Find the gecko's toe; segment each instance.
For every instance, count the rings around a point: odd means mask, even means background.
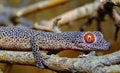
[[[44,61],[39,62],[41,61],[37,62],[36,65],[36,66],[41,69],[44,69],[48,67],[48,63]]]
[[[45,68],[43,64],[38,62],[37,61],[36,65],[38,68],[43,69]]]
[[[36,63],[36,66],[41,69],[44,69],[48,67],[48,65],[44,63]]]
[[[40,68],[41,69],[47,68],[48,67],[48,63],[47,63],[46,59],[48,59],[48,57],[43,57],[39,59],[40,60],[36,62],[36,66]]]

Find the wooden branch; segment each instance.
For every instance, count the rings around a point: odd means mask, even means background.
[[[40,25],[37,23],[36,23],[32,26],[29,28],[40,30],[52,32],[61,33],[61,31],[57,25],[58,23],[61,19],[62,18],[58,18],[54,20],[53,24],[53,28],[51,29],[48,27],[43,26],[45,25]]]
[[[41,25],[37,24],[39,23],[34,23],[32,27],[31,25],[30,28],[40,30],[52,32],[55,32],[54,29],[49,29],[51,28]]]
[[[119,73],[120,71],[120,65],[112,65],[110,66],[98,67],[98,69],[96,69],[93,71],[91,72],[94,73],[99,73],[97,72],[102,73],[104,73],[102,72],[107,73]]]
[[[18,16],[19,17],[30,13],[36,11],[45,9],[56,6],[57,5],[58,5],[68,2],[70,0],[44,0],[46,1],[41,1],[32,5],[25,7],[17,11],[14,15],[14,16]]]
[[[3,62],[9,62],[15,64],[23,64],[30,65],[34,65],[35,61],[33,56],[32,53],[33,52],[25,52],[11,51],[0,51],[0,61]]]
[[[57,18],[61,18],[60,22],[57,24],[60,26],[73,21],[84,17],[91,16],[92,16],[92,14],[96,13],[97,10],[102,3],[107,2],[111,2],[117,5],[120,5],[120,4],[119,0],[97,0],[93,2],[85,5],[72,10],[58,16],[50,20],[46,23],[44,23],[48,25],[45,27],[49,27],[51,29],[53,26],[53,21]]]
[[[0,68],[0,73],[3,73],[1,69]]]
[[[3,73],[1,69],[0,68],[0,73]]]
[[[48,21],[49,22],[45,24],[49,25],[47,26],[51,28],[53,27],[53,24],[52,24],[55,19],[57,18],[61,18],[61,19],[58,24],[59,26],[62,25],[63,25],[70,22],[75,20],[81,18],[88,16],[94,13],[100,4],[100,2],[96,1],[85,5],[72,10],[58,16]]]
[[[56,18],[61,18],[60,23],[59,21],[58,25],[65,25],[63,24],[68,23],[77,19],[82,18],[87,16],[91,16],[94,12],[95,13],[98,8],[99,8],[100,4],[102,4],[104,2],[109,2],[107,1],[111,2],[110,1],[117,5],[118,5],[120,4],[119,0],[109,0],[111,1],[107,0],[97,0],[93,2],[77,8],[73,10],[67,12],[54,18],[50,20],[46,23],[44,23],[48,25],[44,26],[39,25],[39,29],[45,30],[43,29],[50,31],[55,31],[51,28],[53,28],[53,23]],[[26,13],[31,13],[32,11],[36,11],[37,9],[41,9],[39,10],[47,8],[60,4],[70,1],[68,0],[48,0],[50,1],[46,1],[40,2],[36,4],[34,4],[24,8],[17,11],[16,10],[11,8],[12,9],[7,9],[7,12],[9,12],[10,17],[13,17],[13,19],[15,15],[15,17],[18,16],[16,17],[20,16],[28,14]],[[20,21],[24,22],[23,20],[19,19],[17,20]],[[10,15],[10,13],[14,13],[12,14]],[[8,8],[10,8],[9,6]]]
[[[0,23],[1,24],[5,25],[8,24],[13,24],[11,23],[16,24],[25,24],[25,26],[30,26],[32,28],[31,24],[32,25],[34,23],[27,20],[25,18],[19,17],[25,15],[34,11],[41,10],[52,7],[58,5],[68,2],[70,0],[48,0],[46,1],[42,1],[29,6],[21,9],[19,10],[8,7],[3,6],[4,11],[5,10],[4,14],[5,13],[7,14],[2,17],[1,17],[0,21],[3,23]],[[35,24],[34,26],[36,26],[33,28],[45,31],[48,31],[53,32],[53,29],[50,29],[50,28]],[[8,15],[10,16],[5,16]],[[54,31],[55,33],[55,30]]]
[[[98,69],[103,71],[105,69],[101,69],[101,67],[104,68],[102,67],[107,68],[111,68],[112,65],[113,64],[119,63],[120,61],[120,51],[110,54],[102,56],[91,56],[84,58],[74,58],[60,57],[56,55],[51,55],[49,56],[43,53],[43,55],[48,57],[50,58],[46,59],[46,63],[47,62],[49,66],[47,66],[51,69],[59,71],[63,71],[67,70],[73,72],[91,72],[97,70],[98,70]],[[33,57],[32,52],[19,52],[15,51],[17,52],[11,51],[0,51],[0,61],[3,62],[10,62],[14,64],[35,65],[35,61]],[[116,66],[115,66],[113,67],[118,67]],[[111,66],[109,66],[110,64]]]

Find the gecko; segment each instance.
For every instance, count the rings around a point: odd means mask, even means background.
[[[102,33],[98,31],[91,31],[81,32],[77,31],[71,32],[65,32],[59,33],[47,32],[35,30],[30,29],[26,28],[16,27],[2,27],[4,26],[0,27],[0,49],[11,49],[15,48],[16,49],[18,48],[22,50],[25,49],[31,49],[33,53],[33,55],[36,61],[36,66],[42,69],[43,69],[49,65],[45,62],[46,57],[45,57],[41,54],[41,50],[54,51],[58,51],[70,49],[69,50],[85,51],[102,50],[109,50],[110,46],[110,43],[108,41],[104,40]]]

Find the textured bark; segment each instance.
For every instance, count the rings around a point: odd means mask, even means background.
[[[27,14],[40,10],[38,11],[45,9],[59,5],[65,3],[69,1],[70,0],[43,0],[45,1],[41,1],[32,5],[30,5],[19,10],[13,15],[16,16],[20,16],[27,15]]]
[[[3,73],[1,70],[0,68],[0,73]]]
[[[120,51],[119,51],[111,54],[110,54],[102,56],[89,56],[85,58],[74,58],[60,57],[56,55],[47,55],[43,53],[44,56],[46,57],[46,56],[50,58],[46,59],[46,63],[47,62],[49,66],[48,67],[53,70],[62,71],[66,71],[66,70],[68,71],[75,72],[79,73],[77,72],[92,72],[94,73],[99,70],[99,72],[106,72],[107,67],[109,70],[114,68],[112,66],[116,67],[114,69],[114,70],[120,67],[118,66],[120,65],[116,66],[115,64],[120,62]],[[35,60],[32,54],[32,52],[25,52],[9,51],[0,51],[0,61],[3,62],[9,62],[13,64],[18,64],[31,65],[35,65]],[[119,69],[116,71],[120,72]]]
[[[101,6],[100,5],[106,2],[110,2],[114,3],[114,4],[119,6],[120,5],[120,1],[118,0],[95,0],[94,2],[86,4],[87,5],[82,6],[67,12],[60,15],[48,21],[49,22],[45,24],[47,24],[47,27],[52,28],[53,27],[53,23],[56,18],[61,18],[61,19],[58,24],[60,26],[73,21],[84,17],[91,16],[95,16],[92,14],[95,14],[97,9]]]

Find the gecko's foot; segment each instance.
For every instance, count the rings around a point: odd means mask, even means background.
[[[36,66],[41,69],[43,69],[47,68],[48,64],[46,62],[40,61],[38,62],[36,62]]]
[[[91,52],[87,54],[79,55],[78,58],[84,58],[92,56],[96,56],[96,52],[95,51],[91,51]]]
[[[36,65],[38,67],[41,69],[47,68],[48,66],[48,64],[46,60],[46,59],[50,58],[47,56],[46,56],[39,57],[39,60],[37,60]]]
[[[36,62],[36,66],[41,69],[44,69],[45,68],[42,62],[38,61],[40,62]]]

